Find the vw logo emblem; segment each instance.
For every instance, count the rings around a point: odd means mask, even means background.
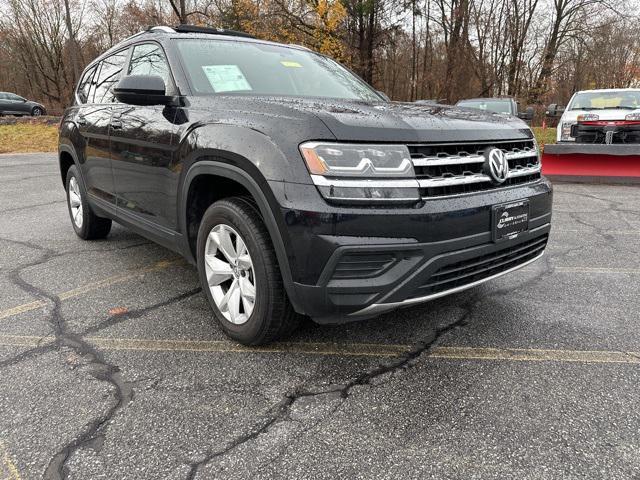
[[[486,151],[485,156],[486,159],[484,165],[485,174],[486,174],[491,178],[494,183],[499,184],[503,183],[507,179],[509,172],[509,165],[505,154],[501,149],[495,148],[491,148]]]

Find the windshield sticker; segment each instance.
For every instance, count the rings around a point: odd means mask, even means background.
[[[290,68],[302,68],[302,66],[300,63],[293,61],[281,61],[280,63],[284,66]]]
[[[253,90],[241,70],[237,65],[204,65],[202,68],[215,93],[227,92]]]

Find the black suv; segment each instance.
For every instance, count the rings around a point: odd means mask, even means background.
[[[266,342],[293,330],[302,313],[321,323],[344,322],[423,302],[469,288],[529,264],[542,256],[550,229],[552,188],[541,175],[539,152],[530,129],[518,119],[447,106],[390,102],[337,62],[302,47],[258,40],[237,32],[182,26],[174,28],[156,27],[127,39],[94,61],[85,70],[76,91],[75,104],[65,112],[60,129],[59,162],[74,231],[83,239],[105,238],[113,220],[177,252],[197,265],[203,289],[222,328],[233,338],[248,345]]]

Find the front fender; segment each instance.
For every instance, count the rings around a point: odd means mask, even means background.
[[[184,163],[184,171],[188,170],[195,160],[204,156],[215,156],[226,157],[225,161],[244,170],[250,171],[252,176],[259,176],[265,180],[278,181],[285,181],[297,183],[311,183],[310,176],[299,151],[297,142],[288,142],[282,145],[274,143],[269,136],[247,126],[214,123],[210,124],[196,124],[183,133],[179,141],[178,156]]]
[[[191,262],[196,263],[188,241],[188,231],[186,214],[189,190],[194,179],[201,175],[214,175],[224,177],[239,183],[252,195],[259,209],[274,246],[278,263],[289,298],[296,310],[303,311],[297,300],[292,276],[296,263],[291,242],[280,207],[268,183],[269,180],[282,180],[288,178],[287,173],[291,173],[291,167],[284,153],[279,150],[268,137],[254,130],[226,125],[205,125],[191,130],[182,140],[177,157],[182,159],[178,196],[178,223],[183,239],[183,253]]]

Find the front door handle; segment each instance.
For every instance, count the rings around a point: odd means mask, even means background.
[[[112,129],[117,130],[122,129],[122,122],[119,120],[112,120],[111,125]]]

